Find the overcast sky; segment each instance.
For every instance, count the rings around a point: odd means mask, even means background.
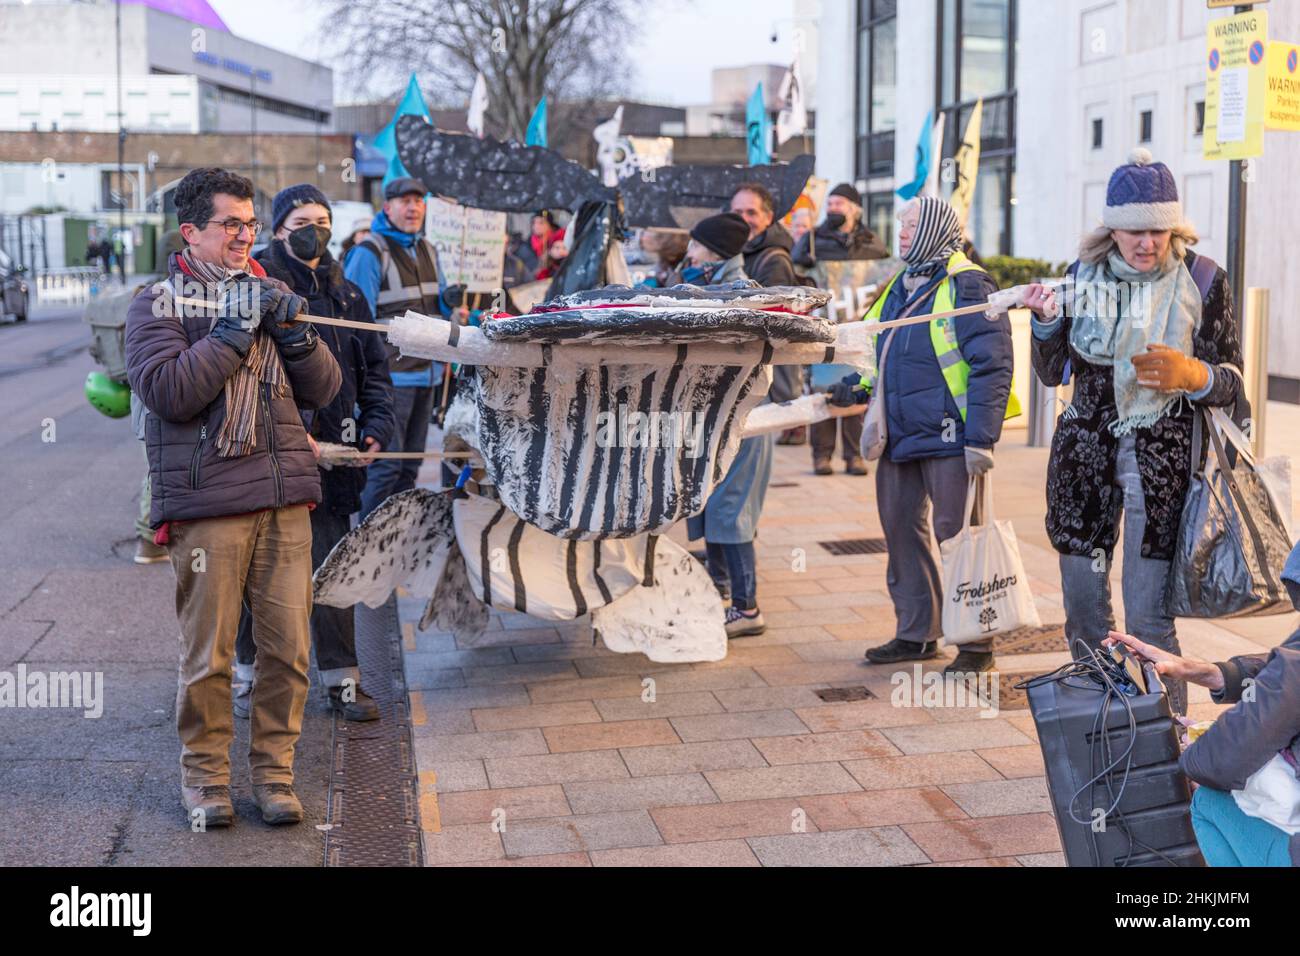
[[[634,88],[629,91],[631,98],[674,106],[709,102],[709,77],[711,68],[761,62],[787,63],[791,50],[792,0],[645,0],[640,4],[636,46],[629,51],[606,51],[607,55],[631,56],[635,63]],[[314,61],[321,58],[316,40],[322,27],[321,4],[306,0],[208,0],[234,34]],[[345,84],[336,79],[336,99],[341,102],[353,101]],[[774,27],[781,37],[775,45],[770,40]],[[600,50],[599,40],[595,38],[592,49]]]

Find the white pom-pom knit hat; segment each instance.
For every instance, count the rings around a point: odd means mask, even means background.
[[[1102,220],[1106,228],[1136,231],[1149,230],[1174,230],[1184,222],[1174,177],[1165,164],[1154,161],[1150,150],[1138,148],[1129,153],[1128,164],[1118,167],[1110,177]]]

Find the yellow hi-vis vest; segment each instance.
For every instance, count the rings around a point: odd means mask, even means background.
[[[929,322],[930,339],[943,377],[964,423],[967,417],[967,396],[970,367],[961,355],[952,318],[940,318]],[[955,309],[952,285],[954,276],[965,271],[986,271],[971,261],[959,249],[946,262],[947,279],[941,282],[934,294],[931,312],[945,312]],[[894,284],[904,272],[900,271],[891,278],[862,320],[869,322],[880,322],[885,303]],[[1022,410],[1016,395],[1013,381],[1004,420],[1020,415]]]

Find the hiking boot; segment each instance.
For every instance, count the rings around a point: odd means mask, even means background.
[[[134,557],[134,563],[144,565],[163,562],[168,560],[169,554],[167,549],[154,543],[151,539],[147,539],[143,537],[138,537]]]
[[[813,466],[813,473],[816,475],[831,475],[833,472],[830,456],[819,456],[814,459]]]
[[[344,687],[331,687],[327,690],[331,710],[342,715],[345,720],[357,722],[363,722],[377,720],[380,716],[379,708],[375,700],[363,691],[358,684],[353,687],[354,700],[348,701],[344,700]]]
[[[744,611],[731,605],[726,611],[724,622],[728,639],[764,633],[766,626],[760,611],[756,608],[750,611]]]
[[[232,710],[236,718],[249,720],[253,685],[252,682],[232,682]]]
[[[947,675],[960,676],[994,670],[994,653],[960,649],[955,659],[945,667],[943,673]]]
[[[808,439],[806,426],[798,426],[783,431],[776,440],[776,444],[781,445],[803,445],[807,443]]]
[[[191,823],[202,820],[202,829],[229,827],[235,818],[228,785],[210,785],[190,787],[182,785],[181,792],[182,802]]]
[[[303,808],[291,785],[284,783],[252,784],[254,800],[262,814],[263,822],[272,825],[277,825],[301,822],[303,815]]]
[[[846,462],[846,473],[850,475],[861,476],[865,476],[869,474],[869,469],[867,461],[861,456],[857,455]]]
[[[886,644],[868,649],[865,655],[867,662],[877,664],[887,664],[912,660],[926,660],[939,656],[937,641],[921,643],[895,638]]]

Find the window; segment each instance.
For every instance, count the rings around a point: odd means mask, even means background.
[[[1094,118],[1091,122],[1091,148],[1095,150],[1101,149],[1104,143],[1103,134],[1103,120],[1100,118]]]
[[[862,179],[879,176],[892,176],[894,171],[894,133],[896,122],[897,83],[896,0],[858,0],[856,109],[855,113],[856,177]]]
[[[1158,105],[1156,93],[1148,93],[1133,97],[1130,124],[1132,142],[1149,147],[1156,152],[1155,135],[1155,112]],[[1125,144],[1126,149],[1130,144]]]
[[[1015,161],[1015,47],[1017,0],[938,0],[936,86],[936,108],[946,116],[941,161],[955,157],[977,102],[983,100],[980,140],[981,157],[975,191],[967,223],[974,244],[981,255],[1010,253]]]
[[[890,192],[868,194],[867,199],[866,222],[868,228],[878,236],[886,248],[892,249],[895,219],[894,212],[894,194]]]

